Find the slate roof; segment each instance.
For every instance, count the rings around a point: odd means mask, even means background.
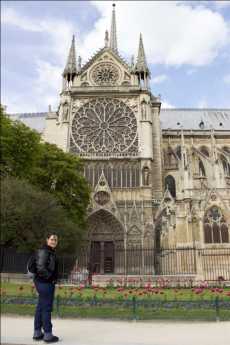
[[[163,130],[170,129],[174,130],[182,128],[186,130],[207,130],[214,129],[219,131],[230,130],[230,109],[161,109],[160,118],[161,123],[161,127]]]
[[[179,130],[182,126],[184,130],[207,130],[214,129],[220,131],[230,131],[230,109],[176,109],[161,109],[160,117],[161,125],[162,130]],[[10,117],[15,120],[19,120],[21,121],[31,128],[36,130],[41,133],[45,127],[45,119],[48,113],[46,112],[42,112],[40,113],[24,113],[10,114]]]
[[[14,120],[19,120],[23,122],[24,124],[33,129],[36,130],[41,133],[44,130],[45,126],[45,119],[48,113],[46,112],[41,112],[37,113],[21,113],[9,114],[10,118]]]

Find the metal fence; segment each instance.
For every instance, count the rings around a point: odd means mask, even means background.
[[[142,276],[172,276],[195,275],[202,276],[202,280],[213,281],[221,280],[230,281],[230,248],[201,249],[193,248],[169,248],[165,249],[145,248],[136,247],[127,249],[121,248],[110,248],[110,250],[96,247],[90,248],[83,248],[74,256],[59,256],[59,270],[61,279],[75,281],[83,281],[87,279],[91,282],[93,275]],[[11,249],[2,249],[0,259],[0,269],[2,273],[26,273],[26,265],[30,254],[18,253]]]
[[[230,301],[217,296],[211,300],[176,300],[160,299],[156,300],[152,299],[143,300],[135,296],[130,296],[125,298],[115,299],[111,299],[99,298],[95,295],[86,299],[79,296],[75,297],[62,297],[55,295],[53,312],[59,317],[83,317],[110,318],[139,320],[168,319],[198,320],[223,321],[230,320]],[[27,296],[17,296],[3,295],[1,299],[1,306],[4,312],[12,312],[12,306],[25,307],[35,307],[37,303],[37,297]],[[31,313],[31,308],[26,310]],[[17,312],[21,309],[17,308]]]

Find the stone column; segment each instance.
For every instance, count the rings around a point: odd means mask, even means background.
[[[153,152],[152,174],[152,177],[153,175],[152,182],[153,198],[160,199],[162,198],[162,188],[163,190],[162,181],[162,162],[161,153],[162,149],[161,140],[161,136],[160,119],[159,115],[160,109],[160,104],[157,104],[152,107],[152,117],[153,121],[152,126],[152,130]]]

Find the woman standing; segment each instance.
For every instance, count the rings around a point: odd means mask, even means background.
[[[34,281],[35,286],[38,293],[38,303],[36,309],[34,321],[34,331],[33,340],[43,340],[48,343],[52,343],[56,342],[60,339],[53,335],[52,331],[51,314],[53,305],[55,286],[58,276],[58,265],[55,251],[58,241],[58,236],[54,233],[49,233],[46,237],[46,242],[44,246],[36,252],[35,257],[36,267],[36,271]],[[43,327],[44,332],[45,333],[41,332]]]

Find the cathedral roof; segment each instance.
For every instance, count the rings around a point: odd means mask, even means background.
[[[214,129],[219,131],[230,130],[230,109],[177,109],[161,109],[160,115],[161,127],[164,130],[177,130],[182,128],[186,130],[207,130]]]
[[[48,113],[49,112],[39,112],[37,113],[21,113],[9,114],[10,118],[13,120],[19,120],[32,129],[33,129],[39,132],[39,133],[43,132],[43,131],[45,127],[45,118],[47,117]]]
[[[119,55],[118,51],[115,52],[114,50],[109,47],[103,47],[94,54],[85,64],[85,65],[82,66],[81,70],[80,74],[81,73],[87,70],[93,63],[95,61],[99,58],[101,54],[107,51],[119,61],[125,68],[130,69],[130,67],[128,63]]]
[[[177,130],[182,128],[186,130],[196,130],[200,131],[214,129],[220,131],[230,131],[230,109],[178,109],[161,109],[160,113],[160,117],[161,125],[162,130]],[[10,117],[14,120],[19,120],[21,121],[31,128],[36,130],[41,133],[45,127],[45,119],[49,112],[40,112],[38,113],[22,113],[10,114]]]

